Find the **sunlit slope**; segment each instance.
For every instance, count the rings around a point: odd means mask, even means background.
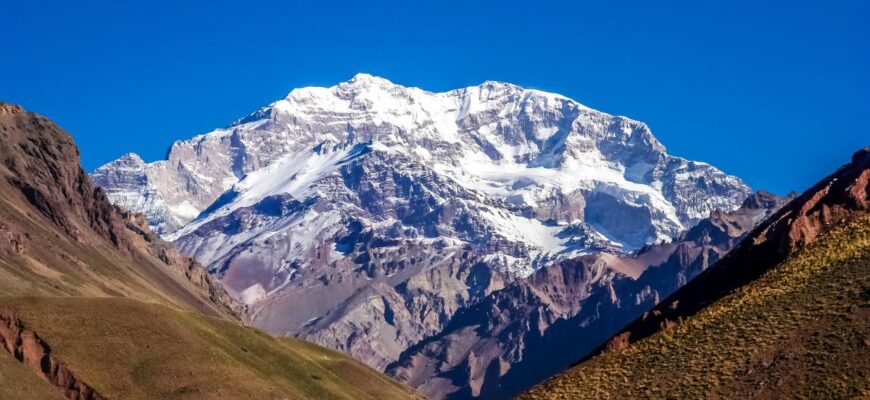
[[[78,378],[106,398],[125,399],[399,399],[415,398],[412,392],[378,373],[335,352],[295,340],[277,339],[256,330],[221,319],[208,317],[159,305],[119,298],[16,298],[0,298],[0,304],[13,308],[24,324],[50,346],[53,355],[63,361]],[[31,397],[10,396],[3,398],[33,398],[42,392],[33,392]]]
[[[635,398],[851,398],[870,396],[870,217],[863,216],[824,235],[815,242],[774,267],[755,281],[736,290],[684,321],[633,344],[622,352],[609,352],[589,360],[538,386],[520,397],[528,399]]]

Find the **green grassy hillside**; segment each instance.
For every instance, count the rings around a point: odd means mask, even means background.
[[[259,331],[224,320],[155,304],[120,298],[16,298],[0,298],[0,304],[13,308],[26,327],[34,332],[51,347],[52,354],[62,360],[78,378],[107,398],[118,399],[404,399],[415,397],[412,392],[382,375],[336,352],[297,340],[274,338]],[[1,380],[16,379],[9,371],[27,373],[19,366],[5,361],[0,366]],[[3,398],[41,398],[45,385],[33,385],[34,392],[25,397],[0,393]]]
[[[630,346],[622,352],[610,352],[591,359],[549,380],[521,396],[526,399],[689,398],[870,398],[870,218],[863,216],[845,226],[838,227],[778,265],[757,280],[736,290],[688,319]]]

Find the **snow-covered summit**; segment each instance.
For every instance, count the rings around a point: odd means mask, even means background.
[[[94,171],[93,176],[115,202],[146,214],[155,228],[215,270],[228,271],[242,252],[270,252],[259,276],[230,286],[238,293],[257,283],[270,294],[290,281],[286,265],[309,263],[313,249],[333,248],[320,256],[323,263],[336,263],[349,256],[337,243],[353,232],[366,232],[383,240],[422,244],[438,241],[441,248],[469,248],[492,261],[494,269],[522,277],[547,262],[570,255],[600,250],[631,251],[653,241],[667,240],[716,209],[729,210],[737,208],[750,191],[743,182],[707,164],[670,156],[644,123],[593,110],[565,96],[493,81],[440,93],[399,85],[369,74],[358,74],[348,81],[329,87],[304,87],[222,129],[174,143],[166,160],[146,164],[129,155]],[[275,255],[275,239],[286,237],[288,248]],[[280,202],[280,212],[262,205]]]

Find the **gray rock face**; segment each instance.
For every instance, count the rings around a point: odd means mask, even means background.
[[[93,178],[117,204],[146,214],[155,229],[202,263],[251,309],[254,323],[272,333],[301,336],[346,352],[374,367],[384,369],[454,323],[457,313],[478,305],[494,293],[560,261],[603,252],[620,258],[650,243],[670,240],[714,211],[736,209],[750,192],[745,183],[706,164],[670,156],[644,123],[595,111],[562,96],[495,82],[438,94],[399,85],[363,73],[331,88],[303,88],[225,128],[173,144],[166,160],[147,163],[131,154],[93,171]],[[436,386],[439,367],[397,375]],[[450,362],[467,359],[467,353],[451,351]]]
[[[649,246],[630,256],[602,253],[565,260],[538,270],[529,277],[515,281],[456,313],[444,329],[411,347],[394,363],[387,367],[387,372],[433,398],[488,398],[508,398],[577,362],[629,323],[721,258],[759,223],[795,197],[779,197],[763,191],[749,197],[737,211],[715,212],[672,242]]]

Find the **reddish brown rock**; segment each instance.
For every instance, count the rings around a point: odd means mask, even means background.
[[[76,376],[65,363],[53,354],[50,347],[34,332],[26,328],[21,320],[11,307],[0,307],[0,338],[3,342],[3,348],[19,362],[23,364],[27,369],[37,374],[62,390],[67,398],[71,400],[101,400],[106,399],[95,390]]]
[[[627,332],[619,334],[613,337],[605,344],[603,352],[618,352],[623,350],[627,348],[629,344],[629,336]]]

